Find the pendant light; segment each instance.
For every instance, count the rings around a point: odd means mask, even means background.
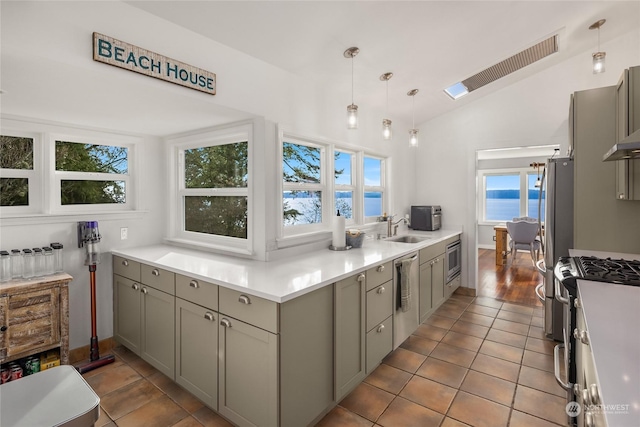
[[[382,121],[382,134],[384,140],[392,140],[392,131],[391,127],[392,121],[386,117],[388,117],[388,82],[392,77],[394,73],[388,72],[380,76],[380,80],[386,82],[386,99],[385,116]]]
[[[419,130],[415,128],[415,96],[418,92],[418,89],[413,89],[408,92],[407,95],[412,97],[413,101],[412,114],[412,128],[409,132],[410,136],[409,145],[412,147],[418,147],[418,134]]]
[[[598,51],[592,54],[593,62],[593,74],[597,74],[605,72],[605,62],[606,52],[600,51],[600,28],[606,21],[606,19],[601,19],[589,26],[589,30],[598,29]]]
[[[351,47],[344,51],[344,58],[351,58],[352,64],[352,71],[351,75],[352,79],[352,100],[351,104],[347,106],[347,129],[358,129],[358,106],[354,104],[353,100],[354,84],[353,82],[354,78],[353,59],[359,52],[359,48],[355,47]]]

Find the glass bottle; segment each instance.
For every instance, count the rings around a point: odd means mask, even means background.
[[[54,273],[54,262],[53,251],[51,247],[43,247],[44,267],[44,271],[43,275],[50,275]]]
[[[21,251],[18,249],[11,249],[11,275],[12,279],[17,279],[22,278],[23,274],[22,255]]]
[[[45,271],[43,254],[41,248],[33,248],[34,262],[35,266],[34,270],[35,276],[43,276]]]
[[[63,248],[62,244],[56,242],[49,245],[53,248],[54,264],[54,273],[64,272],[63,258],[63,254],[62,252]]]
[[[22,254],[23,252],[23,276],[26,280],[35,276],[35,261],[32,250],[28,249],[23,249]]]
[[[10,255],[8,251],[0,251],[0,282],[5,282],[10,280],[12,275],[11,272],[11,264]]]

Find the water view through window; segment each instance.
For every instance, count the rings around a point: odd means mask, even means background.
[[[521,201],[521,194],[525,192],[521,190],[521,186],[520,173],[516,174],[494,175],[486,175],[486,182],[485,205],[485,220],[490,221],[509,221],[516,217],[526,216],[538,218],[538,209],[539,197],[541,189],[534,187],[538,177],[535,173],[531,174],[527,174],[527,183],[526,194],[527,200],[525,213],[520,211]],[[541,220],[544,221],[545,195],[543,190],[540,208],[541,214]]]

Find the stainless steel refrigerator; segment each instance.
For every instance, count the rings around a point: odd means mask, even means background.
[[[544,228],[545,254],[544,261],[546,268],[544,275],[545,305],[545,316],[544,329],[546,335],[558,341],[563,341],[563,305],[554,298],[554,267],[560,257],[569,257],[569,249],[573,248],[574,236],[574,160],[569,158],[548,159],[546,173],[546,190]]]

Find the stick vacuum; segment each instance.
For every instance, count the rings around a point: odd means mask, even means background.
[[[86,250],[85,265],[89,266],[91,295],[91,328],[90,351],[90,362],[78,367],[77,370],[82,374],[113,362],[116,358],[112,355],[108,355],[101,358],[99,354],[99,347],[97,333],[96,308],[96,272],[97,266],[100,262],[100,254],[98,250],[98,244],[101,238],[98,227],[98,221],[88,221],[84,222],[78,222],[78,244],[80,248],[84,247]]]

